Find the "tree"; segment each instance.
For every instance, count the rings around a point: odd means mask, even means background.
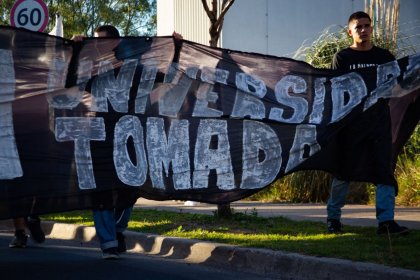
[[[221,10],[218,16],[218,0],[212,0],[211,3],[212,9],[210,10],[208,5],[207,0],[201,0],[205,11],[209,17],[211,25],[209,29],[210,39],[209,44],[213,47],[217,47],[217,45],[223,25],[224,17],[229,9],[233,4],[236,0],[223,0]]]
[[[80,34],[88,36],[92,36],[96,27],[100,25],[107,24],[116,26],[120,31],[122,36],[156,35],[156,0],[104,0],[100,1],[96,0],[45,0],[49,10],[49,15],[50,19],[54,19],[57,12],[62,16],[64,29],[64,38],[70,38],[75,34]],[[0,24],[5,25],[9,24],[10,11],[14,2],[13,0],[0,1],[0,6],[2,13],[0,20]],[[51,30],[55,23],[53,20],[50,20],[47,31]]]
[[[221,10],[219,15],[218,12],[218,0],[212,0],[211,3],[212,8],[211,11],[208,5],[207,0],[201,0],[203,7],[209,18],[211,24],[209,29],[210,39],[209,43],[211,47],[217,47],[218,42],[223,25],[225,15],[229,9],[233,4],[236,0],[223,0]],[[225,204],[218,204],[217,215],[220,218],[231,218],[232,214],[230,203]]]
[[[9,25],[10,13],[12,7],[15,1],[16,0],[3,0],[1,1],[0,2],[0,12],[1,10],[0,19],[0,25]]]

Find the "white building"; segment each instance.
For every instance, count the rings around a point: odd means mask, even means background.
[[[223,48],[281,56],[292,57],[296,50],[304,43],[310,43],[320,35],[325,28],[333,26],[345,26],[350,13],[364,9],[364,0],[237,0],[226,14],[219,45]],[[209,20],[202,6],[201,0],[157,0],[157,36],[170,35],[175,30],[183,35],[184,39],[208,45],[209,39]],[[418,52],[420,51],[420,0],[400,0],[400,32],[409,37]]]

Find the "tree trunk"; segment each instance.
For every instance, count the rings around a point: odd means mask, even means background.
[[[225,203],[227,204],[218,204],[217,206],[217,210],[216,217],[220,219],[231,219],[233,215],[230,203]]]
[[[218,42],[223,25],[224,16],[233,4],[235,0],[223,0],[223,2],[220,15],[218,17],[218,6],[216,0],[211,0],[211,10],[207,3],[207,0],[202,0],[202,4],[204,9],[210,20],[210,30],[209,28],[210,39],[209,43],[211,47],[217,47]],[[229,219],[232,217],[232,211],[230,206],[230,202],[225,204],[217,204],[217,211],[216,215],[218,218]]]

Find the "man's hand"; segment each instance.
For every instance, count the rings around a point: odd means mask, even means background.
[[[182,40],[183,38],[184,37],[180,34],[174,31],[173,30],[172,36],[177,40]]]

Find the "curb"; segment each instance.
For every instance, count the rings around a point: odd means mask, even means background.
[[[346,260],[322,257],[307,256],[294,253],[290,253],[265,249],[255,249],[191,239],[186,239],[127,231],[125,232],[127,247],[131,253],[139,253],[174,259],[182,260],[188,263],[205,265],[217,268],[258,274],[273,278],[302,280],[311,279],[333,279],[354,280],[363,279],[382,280],[405,279],[409,280],[420,279],[420,272],[404,269],[389,267],[377,264],[357,262]],[[79,241],[81,245],[96,242],[94,227],[43,221],[42,227],[48,238]],[[0,221],[0,225],[13,229],[12,221]]]
[[[247,248],[192,239],[185,239],[173,237],[168,237],[131,232],[127,232],[126,237],[128,248],[134,248],[132,251],[140,253],[149,254],[175,259],[181,259],[189,263],[201,264],[223,269],[260,274],[268,277],[286,279],[326,279],[361,280],[370,279],[374,280],[416,279],[420,279],[420,272],[403,269],[387,267],[381,265],[329,258],[308,256],[265,249]]]
[[[370,279],[374,280],[401,279],[420,279],[420,272],[406,269],[394,268],[376,264],[357,262],[331,258],[307,256],[291,253],[261,249],[247,248],[198,240],[164,236],[127,231],[125,232],[127,247],[131,253],[141,253],[173,259],[183,260],[188,263],[205,265],[218,268],[261,274],[268,277],[286,279],[340,279],[359,280]],[[96,228],[78,225],[58,223],[43,221],[41,226],[49,238],[75,240],[81,243],[94,242]],[[0,221],[4,225],[13,228],[13,224]]]

